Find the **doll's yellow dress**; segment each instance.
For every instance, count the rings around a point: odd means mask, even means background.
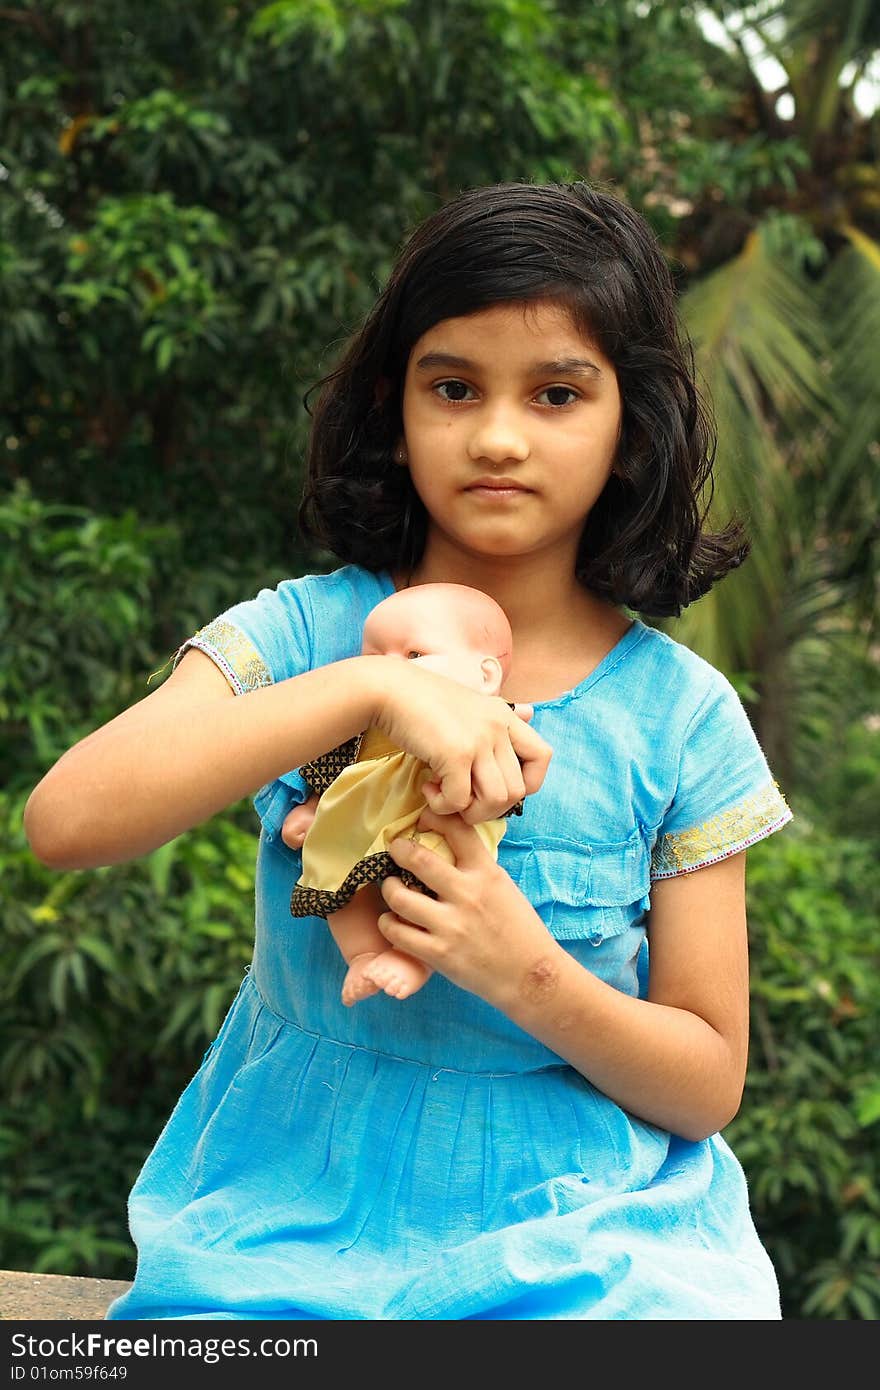
[[[397,836],[410,836],[453,863],[452,853],[442,834],[415,829],[426,804],[422,788],[431,775],[427,764],[393,744],[379,730],[371,728],[361,735],[302,768],[303,777],[320,796],[314,819],[302,847],[302,873],[291,895],[291,915],[324,917],[345,905],[359,888],[393,874],[426,892],[431,891],[408,871],[397,866],[387,848]],[[494,858],[507,825],[505,819],[492,819],[473,827]]]

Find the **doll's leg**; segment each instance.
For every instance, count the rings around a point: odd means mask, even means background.
[[[344,1004],[351,1005],[382,990],[391,996],[400,999],[406,998],[422,986],[432,973],[431,969],[412,957],[390,947],[377,925],[379,917],[387,908],[376,883],[371,883],[358,890],[347,904],[327,918],[331,933],[349,967],[343,982],[342,999]]]
[[[292,808],[283,821],[281,829],[281,836],[283,843],[292,849],[301,849],[307,832],[313,822],[318,801],[318,795],[314,792],[305,802]]]

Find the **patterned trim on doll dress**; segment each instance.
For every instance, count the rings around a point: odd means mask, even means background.
[[[357,761],[363,735],[357,735],[326,753],[303,765],[300,769],[300,773],[311,789],[319,795],[323,794],[344,769]]]
[[[316,889],[297,885],[292,891],[290,911],[294,917],[316,916],[324,917],[346,905],[357,891],[368,883],[377,882],[389,876],[397,876],[408,886],[436,899],[436,894],[411,872],[398,866],[388,852],[381,852],[364,859],[354,866],[338,890],[334,891]]]

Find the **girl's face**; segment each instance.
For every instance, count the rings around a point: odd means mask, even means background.
[[[417,341],[409,357],[403,390],[403,420],[408,465],[414,486],[429,514],[428,548],[439,539],[471,557],[515,558],[555,548],[572,566],[585,520],[610,476],[621,425],[621,400],[614,368],[598,347],[581,333],[566,310],[555,302],[502,304],[436,324]]]

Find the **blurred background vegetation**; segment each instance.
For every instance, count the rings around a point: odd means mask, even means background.
[[[372,301],[409,226],[462,187],[500,179],[605,181],[647,216],[668,254],[720,428],[717,512],[737,508],[752,529],[754,558],[669,628],[727,672],[739,689],[797,820],[749,855],[754,1037],[744,1108],[726,1134],[746,1167],[758,1226],[779,1270],[787,1318],[876,1319],[880,1313],[880,1080],[877,1075],[880,735],[875,549],[880,475],[880,115],[858,98],[879,81],[880,9],[868,0],[765,0],[751,6],[619,0],[154,0],[16,0],[0,8],[0,531],[0,761],[0,1021],[0,1266],[125,1278],[133,1273],[124,1202],[138,1168],[229,1005],[250,955],[256,817],[245,803],[136,864],[92,872],[51,874],[31,857],[20,816],[30,788],[68,745],[144,694],[181,639],[230,603],[288,576],[332,567],[332,557],[303,548],[294,526],[308,416],[302,399]]]

